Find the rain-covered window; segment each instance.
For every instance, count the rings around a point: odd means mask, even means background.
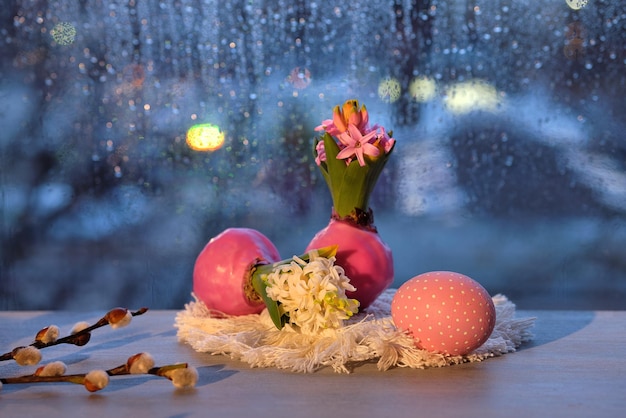
[[[380,235],[394,253],[396,286],[417,274],[433,270],[454,270],[475,278],[493,294],[502,292],[523,308],[626,308],[626,2],[606,0],[355,0],[342,2],[323,0],[6,0],[1,8],[0,121],[0,309],[102,308],[119,305],[179,308],[190,299],[193,263],[208,239],[229,227],[251,227],[270,237],[285,258],[302,252],[315,232],[327,223],[333,204],[312,156],[315,127],[346,99],[355,98],[366,105],[372,119],[393,130],[397,145],[370,201]]]

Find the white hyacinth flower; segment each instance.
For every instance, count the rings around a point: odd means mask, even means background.
[[[280,265],[266,277],[267,286],[266,291],[268,297],[277,302],[282,314],[288,316],[288,322],[299,329],[303,334],[316,334],[325,329],[341,327],[345,320],[357,313],[359,304],[357,300],[348,298],[344,292],[356,290],[351,284],[342,267],[334,265],[335,257],[321,257],[317,251],[310,251],[308,263],[295,255],[289,264]]]

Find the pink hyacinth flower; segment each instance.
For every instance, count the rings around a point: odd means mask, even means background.
[[[370,140],[376,136],[377,131],[372,131],[363,136],[359,130],[355,125],[349,124],[347,131],[339,135],[339,140],[345,147],[338,153],[337,158],[340,159],[347,159],[356,156],[360,166],[365,166],[365,161],[364,156],[366,155],[374,157],[378,156],[380,152],[376,146],[370,143]]]

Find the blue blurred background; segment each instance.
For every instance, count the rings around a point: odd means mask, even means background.
[[[208,240],[229,226],[257,228],[275,242],[284,258],[302,252],[316,231],[326,226],[332,203],[311,155],[315,128],[339,104],[354,97],[366,105],[372,121],[393,130],[397,146],[371,201],[379,233],[394,251],[397,286],[417,274],[432,270],[455,270],[479,280],[492,294],[504,293],[522,309],[626,309],[626,4],[617,1],[529,0],[380,0],[337,2],[326,0],[146,0],[7,0],[0,12],[0,127],[0,309],[105,309],[116,306],[181,309],[190,298],[193,261]],[[198,125],[213,127],[199,145],[187,144],[188,131]]]

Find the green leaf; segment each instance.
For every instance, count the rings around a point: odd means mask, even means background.
[[[321,139],[324,143],[326,155],[326,161],[320,168],[330,191],[335,211],[340,217],[350,216],[357,209],[367,212],[369,208],[369,198],[373,191],[380,175],[393,149],[377,158],[366,157],[366,165],[361,167],[355,158],[350,164],[346,164],[346,160],[336,159],[340,149],[335,139],[326,132]]]
[[[289,264],[293,261],[293,257],[271,264],[257,264],[251,272],[251,277],[252,285],[256,293],[261,297],[267,308],[272,321],[278,330],[282,329],[289,319],[288,315],[281,314],[278,302],[267,296],[267,275],[271,273],[281,265]],[[336,244],[330,246],[322,247],[317,249],[318,255],[325,258],[329,258],[336,255],[338,247]],[[297,257],[308,263],[311,260],[308,252]]]
[[[340,216],[346,216],[353,212],[357,208],[367,212],[370,191],[368,186],[370,167],[369,165],[360,166],[357,160],[353,160],[347,167],[343,174],[341,187],[337,204],[336,211]]]
[[[329,189],[331,188],[330,178],[328,173],[328,169],[327,165],[325,161],[321,161],[319,166],[320,170]],[[323,141],[323,139],[319,139],[317,137],[313,144],[313,153],[314,159],[317,158],[317,145],[318,143]]]
[[[269,314],[273,322],[277,329],[282,329],[287,321],[288,318],[281,314],[279,309],[278,302],[268,297],[266,292],[267,284],[266,280],[264,279],[270,271],[271,272],[276,266],[267,264],[265,265],[257,265],[252,273],[252,284],[254,289],[262,299],[266,306]]]
[[[334,204],[338,196],[339,191],[340,193],[342,173],[346,170],[345,161],[337,159],[337,156],[340,150],[334,139],[326,132],[323,137],[324,144],[326,155],[326,162],[329,181],[328,182]]]
[[[320,257],[328,258],[336,256],[337,251],[338,249],[338,245],[332,245],[324,247],[323,247],[316,249],[315,249]],[[306,253],[297,257],[308,263],[310,260],[309,252]]]

